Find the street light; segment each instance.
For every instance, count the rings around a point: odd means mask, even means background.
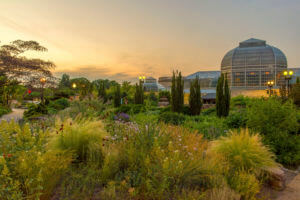
[[[73,89],[75,90],[77,86],[76,83],[73,83],[72,86]],[[75,101],[76,96],[75,92],[74,94],[74,98],[73,98]]]
[[[286,81],[287,81],[287,92],[289,96],[290,87],[290,83],[288,82],[292,79],[293,71],[291,70],[285,70],[283,73],[284,76]]]
[[[272,88],[274,84],[274,81],[269,81],[267,82],[269,89],[269,96],[271,96]]]
[[[145,76],[139,76],[139,80],[143,82],[143,84],[146,78]]]
[[[46,78],[45,77],[41,77],[40,80],[40,82],[42,86],[42,91],[41,98],[41,102],[44,103],[44,86],[46,82]]]
[[[73,89],[76,89],[77,86],[76,83],[73,83],[72,86]]]

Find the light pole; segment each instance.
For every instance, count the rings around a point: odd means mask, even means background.
[[[145,76],[139,76],[139,79],[143,84],[146,78]]]
[[[269,89],[269,96],[271,96],[272,88],[274,84],[274,81],[269,81],[267,82]]]
[[[289,81],[292,79],[293,71],[291,70],[287,70],[283,72],[283,74],[285,78],[285,79],[287,82],[287,93],[289,97],[290,89],[290,85]]]
[[[43,78],[40,78],[40,82],[42,86],[41,100],[41,103],[44,103],[44,86],[46,82],[46,78],[45,77],[41,77]]]
[[[72,86],[73,89],[75,90],[77,86],[76,83],[73,83]],[[75,101],[76,94],[74,92],[74,99]]]

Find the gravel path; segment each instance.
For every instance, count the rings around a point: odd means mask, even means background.
[[[275,200],[300,200],[300,174],[298,174],[287,186],[284,191],[283,191],[279,194]]]
[[[0,121],[4,120],[8,121],[13,120],[17,121],[23,118],[23,114],[25,110],[26,109],[19,109],[13,108],[11,113],[4,115],[0,118]]]

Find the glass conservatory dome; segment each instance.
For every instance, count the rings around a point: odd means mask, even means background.
[[[270,45],[266,44],[266,41],[252,38],[242,42],[240,42],[238,47],[234,49],[229,51],[224,57],[221,64],[221,69],[222,73],[227,74],[228,79],[231,87],[262,88],[266,87],[268,81],[273,80],[275,83],[275,87],[281,85],[283,82],[282,71],[287,68],[287,61],[286,57],[283,52],[279,49]]]

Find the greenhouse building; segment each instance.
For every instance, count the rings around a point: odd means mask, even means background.
[[[277,88],[284,83],[284,78],[282,72],[287,69],[287,61],[286,57],[283,52],[279,49],[273,46],[268,45],[264,40],[255,39],[251,38],[251,39],[241,42],[237,48],[233,49],[226,54],[223,59],[221,65],[221,72],[227,76],[230,85],[232,89],[264,89],[268,87],[267,84],[269,80],[274,82],[274,87]]]

